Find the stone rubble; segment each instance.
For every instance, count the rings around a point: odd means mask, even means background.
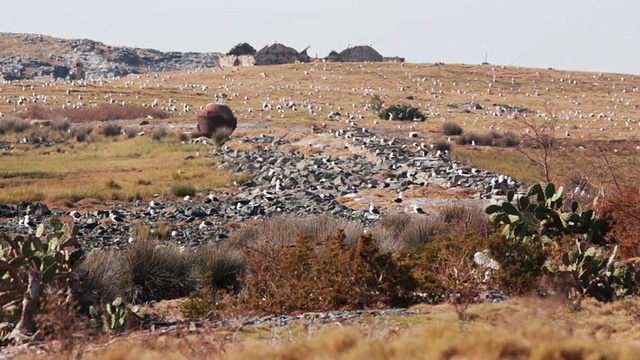
[[[402,191],[435,184],[440,186],[472,188],[478,191],[480,197],[473,201],[487,201],[503,198],[507,191],[522,189],[522,184],[514,181],[507,176],[469,167],[463,163],[449,158],[446,153],[411,145],[399,139],[384,139],[360,129],[347,128],[350,140],[345,146],[354,154],[350,156],[304,154],[299,152],[282,152],[277,147],[290,143],[285,138],[272,136],[244,137],[241,142],[261,145],[257,150],[239,150],[227,146],[212,150],[211,155],[219,160],[218,166],[234,173],[248,173],[250,180],[237,186],[237,193],[229,190],[202,194],[186,200],[168,201],[154,198],[152,202],[118,203],[104,203],[101,209],[78,207],[75,222],[80,228],[79,238],[87,248],[100,248],[127,245],[132,237],[135,224],[154,224],[161,222],[173,223],[170,240],[180,245],[195,246],[210,242],[217,242],[229,237],[229,228],[222,225],[281,215],[293,215],[301,217],[329,214],[345,220],[359,222],[366,227],[373,225],[384,214],[374,214],[364,209],[348,208],[335,200],[339,197],[354,197],[361,189],[384,188]],[[21,221],[27,213],[36,224],[44,222],[51,216],[70,216],[69,212],[57,208],[49,209],[43,204],[24,202],[14,206],[0,204],[0,230],[9,233],[23,233],[30,230]],[[196,138],[193,143],[202,141]]]

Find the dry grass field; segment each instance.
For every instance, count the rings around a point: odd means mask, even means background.
[[[615,164],[620,164],[619,176],[634,178],[637,159],[640,79],[632,75],[592,73],[496,66],[381,63],[318,63],[260,67],[206,69],[156,74],[134,75],[119,79],[70,83],[59,81],[18,81],[0,85],[0,112],[7,116],[37,107],[50,108],[93,107],[110,103],[149,106],[153,104],[171,115],[166,119],[151,119],[144,130],[148,132],[155,127],[167,127],[176,133],[193,131],[196,110],[213,100],[214,94],[225,92],[240,124],[229,145],[242,146],[239,140],[243,135],[279,134],[298,141],[295,150],[321,152],[342,152],[342,142],[327,140],[325,146],[306,149],[320,141],[312,132],[312,126],[336,130],[346,127],[349,118],[357,124],[390,137],[408,138],[410,132],[418,132],[417,142],[432,143],[448,140],[442,130],[445,121],[458,123],[467,134],[511,131],[524,136],[529,126],[554,126],[550,132],[561,144],[550,161],[554,166],[556,182],[563,182],[572,177],[578,168],[596,184],[603,175],[595,174],[601,163],[596,143]],[[183,165],[178,159],[196,148],[177,144],[173,149],[148,148],[148,142],[136,140],[121,140],[114,143],[101,141],[89,146],[95,153],[74,149],[27,151],[18,148],[3,152],[0,174],[25,174],[30,190],[15,189],[21,185],[20,176],[11,176],[0,183],[0,200],[18,202],[22,196],[51,200],[65,195],[61,190],[44,191],[52,182],[46,178],[62,179],[75,184],[86,193],[108,198],[110,193],[101,187],[106,179],[130,182],[143,167],[135,163],[146,161],[140,152],[155,155],[154,161],[172,165],[162,167],[166,172],[144,174],[153,184],[142,195],[165,192],[166,181],[154,178],[170,175]],[[540,171],[517,150],[453,144],[453,156],[480,167],[510,174],[517,179],[530,183],[540,179]],[[372,95],[378,95],[386,106],[397,103],[419,107],[428,117],[424,122],[381,121],[370,108]],[[102,171],[92,171],[90,157],[129,158],[115,167],[99,165]],[[507,112],[497,116],[495,103],[530,109],[524,115],[516,117]],[[476,101],[485,109],[466,112],[446,105]],[[48,154],[46,174],[29,178],[28,174],[40,171],[42,153]],[[135,128],[140,121],[120,121],[122,125]],[[74,153],[87,155],[87,162],[71,157]],[[200,182],[194,186],[204,190],[208,184]],[[293,101],[297,107],[295,111],[285,105]],[[343,116],[328,118],[331,112],[338,112]],[[86,173],[72,172],[74,168],[87,169]]]
[[[266,325],[249,326],[233,325],[213,329],[206,326],[189,330],[189,323],[182,324],[175,332],[134,332],[108,339],[72,352],[36,357],[42,359],[77,357],[89,359],[201,359],[211,358],[230,359],[546,359],[637,359],[640,353],[640,340],[637,317],[640,310],[637,300],[625,300],[612,304],[585,301],[579,311],[562,301],[522,298],[496,304],[490,303],[471,305],[466,314],[468,320],[461,323],[452,305],[418,305],[411,309],[421,314],[408,316],[365,317],[329,324],[318,322],[300,321],[281,327]],[[46,352],[52,352],[52,348],[40,348]],[[53,349],[61,344],[49,344]]]

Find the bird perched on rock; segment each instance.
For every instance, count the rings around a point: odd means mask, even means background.
[[[226,104],[227,94],[222,94],[218,97],[217,97],[215,102],[207,104],[198,114],[198,122],[197,129],[201,136],[211,137],[218,129],[226,127],[230,129],[231,132],[235,130],[237,126],[237,120],[234,116],[230,108]]]

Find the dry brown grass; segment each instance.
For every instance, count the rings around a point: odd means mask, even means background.
[[[585,302],[582,310],[576,312],[564,303],[551,299],[516,298],[503,303],[471,305],[469,309],[470,320],[465,333],[459,333],[457,316],[451,305],[422,305],[412,308],[420,311],[422,315],[371,318],[367,317],[344,321],[341,326],[317,323],[295,322],[283,327],[233,325],[213,330],[206,327],[189,333],[185,326],[174,333],[133,333],[123,337],[115,338],[102,345],[82,346],[83,359],[202,359],[206,358],[237,359],[417,359],[636,359],[640,348],[640,334],[635,318],[640,310],[637,300],[625,300],[611,304]],[[63,358],[66,354],[52,354],[42,358]]]

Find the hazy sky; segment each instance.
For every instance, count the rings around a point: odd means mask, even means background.
[[[108,44],[152,48],[164,51],[213,51],[226,52],[239,42],[248,42],[257,50],[276,41],[300,50],[310,45],[309,55],[324,57],[332,50],[341,51],[349,45],[371,45],[384,56],[404,56],[408,62],[481,63],[486,57],[491,64],[640,74],[640,22],[637,17],[640,10],[640,2],[633,0],[485,0],[393,1],[371,0],[210,1],[200,0],[25,0],[13,1],[11,7],[21,7],[21,11],[3,15],[0,24],[0,32],[38,33],[66,38],[87,38]]]

